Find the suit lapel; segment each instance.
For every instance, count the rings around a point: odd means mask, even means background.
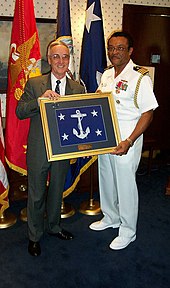
[[[72,82],[67,76],[66,80],[66,84],[65,95],[70,95],[75,93],[72,93],[73,89],[72,85],[71,84]]]
[[[40,87],[42,94],[47,90],[48,90],[52,89],[51,80],[51,73],[47,73],[49,74],[43,75],[44,78],[42,82],[41,83],[41,87]]]
[[[40,85],[40,89],[42,94],[47,90],[50,89],[48,90],[52,89],[51,80],[51,73],[47,73],[49,74],[43,75],[43,81],[38,85]],[[72,80],[70,80],[67,76],[66,79],[66,84],[65,95],[69,95],[74,94],[76,93],[73,93],[74,87],[74,85],[72,85]]]

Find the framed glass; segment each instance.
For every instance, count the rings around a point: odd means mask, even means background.
[[[98,155],[99,154],[104,154],[112,152],[114,147],[120,142],[120,134],[114,102],[113,96],[111,92],[105,93],[98,93],[76,94],[67,96],[63,96],[57,101],[48,100],[42,98],[40,102],[40,110],[44,135],[48,161],[51,161],[76,158],[81,157]]]

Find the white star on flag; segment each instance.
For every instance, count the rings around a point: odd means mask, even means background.
[[[65,132],[63,136],[62,135],[63,141],[68,140],[69,134],[68,136]]]
[[[102,131],[98,129],[95,131],[97,136],[101,136],[102,135]]]
[[[98,116],[98,112],[93,109],[94,110],[90,113],[94,116],[92,117]]]
[[[94,14],[93,14],[95,2],[92,2],[94,3],[90,6],[89,7],[86,11],[86,28],[88,32],[89,33],[91,25],[91,22],[96,21],[102,20],[101,19],[101,18]]]
[[[65,119],[65,114],[64,116],[61,112],[59,116],[58,116],[60,120],[61,122],[61,120],[65,120],[64,117]]]

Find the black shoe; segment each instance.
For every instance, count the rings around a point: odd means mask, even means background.
[[[47,233],[50,234],[52,236],[56,236],[58,238],[62,240],[72,240],[74,237],[71,233],[63,229],[59,232],[57,233]]]
[[[28,252],[33,256],[39,256],[41,254],[41,250],[40,243],[38,242],[34,242],[30,240],[29,241],[28,248]]]

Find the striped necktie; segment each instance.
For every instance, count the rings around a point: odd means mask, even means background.
[[[59,85],[61,82],[62,81],[58,80],[56,82],[55,92],[58,94],[60,94],[60,90]]]

